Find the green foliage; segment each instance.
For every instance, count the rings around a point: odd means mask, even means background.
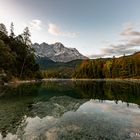
[[[72,74],[74,73],[74,69],[72,68],[68,68],[62,69],[64,68],[59,68],[55,70],[54,69],[48,70],[43,70],[42,72],[42,76],[45,78],[72,78]]]
[[[13,64],[15,60],[15,55],[7,45],[0,39],[0,67],[1,71],[3,68],[6,72],[10,69],[11,69]]]
[[[13,38],[15,37],[14,30],[14,25],[12,21],[10,28],[10,37]]]
[[[39,70],[39,66],[40,65],[36,64],[34,53],[29,44],[27,46],[27,42],[29,42],[28,34],[27,36],[25,36],[19,35],[18,37],[14,37],[14,34],[13,25],[12,23],[11,32],[10,36],[1,31],[0,32],[0,73],[2,73],[2,71],[8,76],[18,77],[23,79],[24,78],[33,78]],[[29,33],[29,30],[28,31]]]
[[[8,33],[6,27],[3,23],[0,23],[0,32],[3,32],[6,36]]]
[[[140,52],[138,52],[133,55],[129,56],[125,56],[118,58],[113,57],[112,59],[102,59],[88,60],[84,61],[74,74],[73,77],[76,78],[139,78],[140,76]]]
[[[42,70],[42,74],[44,78],[72,78],[73,73],[74,73],[76,68],[82,63],[82,60],[74,60],[66,63],[62,62],[55,62],[47,58],[37,58],[36,60],[39,65],[41,70]]]
[[[30,35],[31,37],[31,35],[28,27],[27,26],[24,30],[22,35],[23,39],[23,43],[29,46],[31,45]]]

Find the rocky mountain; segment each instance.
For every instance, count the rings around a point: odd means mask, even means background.
[[[55,62],[67,62],[78,59],[86,59],[88,58],[78,52],[78,50],[74,48],[68,48],[63,45],[63,44],[58,42],[54,44],[50,44],[50,45],[44,42],[45,43],[40,44],[36,43],[31,46],[35,49],[35,51],[36,55],[40,57],[46,57],[54,61]]]

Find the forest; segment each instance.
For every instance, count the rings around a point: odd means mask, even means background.
[[[121,57],[117,58],[113,57],[114,58],[101,58],[93,60],[84,60],[81,65],[77,68],[76,72],[73,74],[73,78],[94,78],[92,79],[101,78],[140,78],[140,52],[137,52],[132,55],[126,56],[125,55]]]
[[[9,36],[6,28],[5,25],[1,23],[0,26],[0,78],[4,81],[6,82],[12,79],[16,78],[23,79],[34,78],[38,76],[39,70],[39,65],[36,63],[35,58],[34,52],[31,47],[30,32],[28,27],[26,27],[21,35],[16,36],[14,33],[14,25],[15,24],[11,23],[10,32]]]
[[[66,78],[71,79],[69,78],[79,79],[88,78],[86,79],[119,78],[140,78],[140,52],[137,52],[132,55],[127,56],[123,55],[122,57],[104,58],[93,59],[81,60],[77,60],[66,63],[61,63],[49,62],[44,60],[40,62],[35,55],[30,38],[31,35],[28,27],[26,27],[20,35],[16,36],[14,32],[14,25],[12,22],[10,28],[10,33],[8,34],[7,30],[4,24],[1,23],[0,26],[0,81],[9,82],[7,81],[16,80],[32,79],[53,78]],[[42,66],[44,65],[45,67]]]

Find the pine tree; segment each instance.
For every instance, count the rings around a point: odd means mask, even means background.
[[[22,36],[23,38],[23,44],[24,42],[25,46],[28,46],[28,50],[31,51],[31,42],[30,37],[31,35],[28,27],[26,27],[23,32]],[[23,72],[25,65],[28,55],[28,51],[26,55],[24,58],[23,63],[21,68],[20,77],[22,77]]]
[[[15,37],[14,30],[14,25],[12,21],[10,28],[10,37],[13,38]]]
[[[23,32],[22,37],[23,35],[23,41],[25,42],[23,42],[25,45],[30,46],[31,44],[30,35],[31,37],[30,31],[28,27],[26,27]]]
[[[16,77],[25,78],[29,77],[31,78],[35,77],[38,72],[39,74],[39,65],[36,63],[34,54],[31,48],[31,46],[25,44],[24,41],[23,36],[21,35],[16,36],[18,37],[12,38],[12,37],[5,34],[6,33],[6,29],[4,24],[0,24],[0,73],[3,72],[7,74],[6,78],[11,79],[11,76]],[[12,32],[13,30],[13,24],[12,26]]]
[[[8,33],[6,27],[3,23],[0,23],[0,31],[4,33],[6,36]]]

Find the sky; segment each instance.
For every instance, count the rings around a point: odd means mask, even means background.
[[[16,35],[21,34],[26,26],[30,27],[31,35],[31,39],[33,43],[37,42],[38,43],[47,42],[45,43],[51,44],[56,42],[60,42],[67,47],[76,48],[80,51],[79,52],[91,58],[102,57],[114,56],[118,56],[126,54],[130,54],[140,50],[140,0],[0,0],[0,23],[4,23],[9,31],[11,22],[13,21]]]

